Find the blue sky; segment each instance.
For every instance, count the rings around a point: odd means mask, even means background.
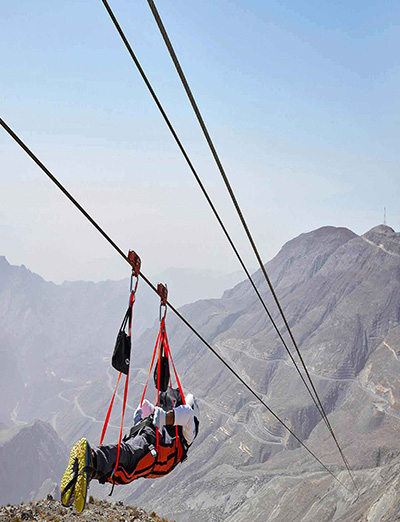
[[[325,225],[345,226],[361,234],[383,220],[383,206],[387,207],[389,225],[400,230],[399,193],[400,152],[399,141],[399,90],[400,6],[399,2],[231,1],[165,1],[156,3],[221,158],[265,260],[273,256],[284,242],[301,233]],[[113,26],[100,0],[0,2],[1,117],[16,131],[126,251],[133,247],[142,255],[144,273],[156,273],[170,266],[236,271],[238,265]],[[27,265],[49,280],[120,278],[128,269],[4,132],[0,132],[0,250],[12,263]],[[194,163],[251,267],[256,265],[145,0],[110,0],[110,3]]]

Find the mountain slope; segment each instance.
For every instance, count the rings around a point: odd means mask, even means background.
[[[385,496],[385,479],[394,477],[399,464],[400,442],[398,435],[399,410],[398,353],[400,349],[400,291],[399,235],[388,227],[379,226],[361,237],[344,228],[325,227],[300,236],[287,243],[266,266],[337,436],[355,472],[362,494],[358,500],[332,481],[314,460],[287,435],[279,424],[256,402],[205,347],[169,311],[167,321],[171,348],[185,389],[200,397],[202,415],[200,435],[191,449],[188,460],[177,468],[171,476],[153,481],[140,480],[129,486],[116,488],[115,497],[164,513],[167,517],[182,521],[296,520],[347,521],[361,520],[368,515],[368,522],[378,522],[382,510],[378,500],[383,494],[391,506],[382,516],[388,521],[398,501],[396,494]],[[244,282],[225,292],[221,299],[204,300],[181,307],[182,313],[215,347],[331,469],[350,487],[350,482],[331,437],[248,283]],[[116,376],[105,357],[111,353],[116,330],[110,319],[123,314],[124,303],[114,300],[116,289],[110,283],[100,299],[94,299],[90,285],[76,289],[75,299],[59,297],[69,305],[62,308],[68,326],[63,331],[63,348],[57,367],[48,368],[28,385],[29,394],[21,399],[16,420],[28,420],[40,402],[40,417],[51,422],[69,445],[84,434],[96,444]],[[128,424],[142,390],[157,332],[154,328],[143,333],[133,344]],[[254,278],[280,328],[282,322],[259,270]],[[20,318],[26,311],[21,303],[21,309],[8,307],[9,322],[4,334],[11,338]],[[115,441],[121,404],[118,398],[107,440]],[[43,331],[49,327],[48,321],[60,320],[60,315],[52,316],[42,311]],[[108,495],[108,488],[92,485],[95,496]],[[75,361],[66,362],[71,338]],[[12,303],[15,296],[11,283],[7,290]],[[31,296],[32,304],[41,302],[42,296]],[[101,318],[101,325],[92,319],[89,315]]]
[[[398,259],[384,250],[347,230],[327,227],[290,241],[267,267],[327,411],[331,413],[331,422],[351,463],[370,497],[379,498],[383,486],[369,469],[396,463],[399,453],[397,416],[400,412],[395,398],[399,388],[394,355],[399,346],[389,340],[398,339],[400,274]],[[334,493],[330,501],[335,507],[344,502],[348,508],[352,499],[326,479],[315,462],[311,461],[303,449],[287,450],[296,446],[269,415],[265,413],[197,342],[186,343],[184,330],[178,326],[171,341],[186,372],[183,380],[193,384],[194,390],[202,399],[208,422],[202,427],[204,436],[192,451],[193,458],[174,477],[152,487],[151,491],[139,486],[131,498],[139,493],[142,503],[150,505],[152,494],[165,503],[164,512],[168,515],[168,489],[177,480],[186,484],[193,476],[195,480],[182,495],[177,487],[172,492],[179,497],[179,520],[225,520],[236,512],[234,520],[276,520],[299,520],[299,506],[304,503],[304,520],[310,520],[306,514],[315,501],[314,495],[285,496],[285,516],[271,514],[293,480],[309,487],[320,475]],[[332,440],[258,304],[247,283],[242,283],[224,295],[222,300],[197,303],[183,308],[184,313],[221,352],[298,434],[305,438],[316,453],[336,470],[342,469],[343,465]],[[258,272],[255,277],[272,310],[273,304]],[[250,496],[258,507],[251,515],[242,506],[248,506]],[[344,508],[341,520],[355,520]],[[189,509],[194,503],[198,509],[195,513]],[[359,509],[365,513],[365,507],[360,500]],[[386,366],[393,368],[391,374],[384,371]],[[272,486],[275,495],[266,495]],[[377,356],[384,361],[374,365]],[[341,473],[342,480],[348,481],[346,474]],[[189,492],[191,503],[185,501]],[[329,513],[323,520],[331,520]]]
[[[61,475],[65,468],[64,464],[68,453],[66,447],[51,426],[41,421],[36,421],[24,427],[9,428],[1,427],[0,432],[0,504],[15,503],[34,500],[38,494],[44,482],[59,483]]]

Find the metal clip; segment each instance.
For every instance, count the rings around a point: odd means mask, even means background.
[[[153,445],[150,445],[149,448],[150,452],[154,459],[155,458],[157,457],[157,452]]]

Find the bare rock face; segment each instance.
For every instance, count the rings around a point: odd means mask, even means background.
[[[174,513],[178,520],[191,521],[215,520],[246,521],[315,521],[393,520],[398,497],[395,492],[385,496],[391,507],[384,508],[380,499],[387,489],[386,475],[395,476],[400,462],[400,441],[398,437],[400,410],[398,400],[400,363],[396,360],[400,349],[400,265],[397,253],[400,242],[398,233],[379,227],[361,237],[348,230],[326,227],[291,240],[267,266],[268,271],[336,434],[350,462],[362,493],[358,499],[320,470],[318,466],[284,431],[197,342],[191,342],[178,324],[170,339],[186,372],[183,378],[201,398],[206,417],[199,440],[193,447],[188,462],[175,472],[175,479],[187,484],[183,495],[170,477],[154,484],[151,492],[138,484],[129,498],[139,498],[143,506],[150,505],[152,495],[156,494],[166,514],[173,511],[166,492],[170,486],[180,507]],[[225,293],[221,300],[199,302],[183,308],[183,312],[268,403],[339,477],[351,491],[352,484],[332,440],[292,364],[247,282],[243,282]],[[253,276],[278,324],[282,327],[272,299],[260,272]]]
[[[44,481],[35,497],[36,502],[37,501],[48,498],[49,496],[55,499],[60,500],[60,488],[58,483],[53,481],[53,480],[49,478]]]
[[[384,225],[380,225],[375,227],[365,234],[362,237],[374,244],[378,247],[389,253],[400,256],[400,233],[396,233],[391,227]]]
[[[0,504],[15,503],[32,500],[39,496],[41,498],[46,497],[49,492],[48,488],[43,489],[44,482],[54,484],[58,483],[64,471],[67,454],[67,448],[50,425],[41,421],[36,421],[31,424],[23,427],[5,428],[0,431]],[[42,487],[41,494],[38,493]]]

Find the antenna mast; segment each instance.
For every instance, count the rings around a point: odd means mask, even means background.
[[[384,219],[383,223],[386,227],[387,224],[386,213],[386,207],[384,207]]]

